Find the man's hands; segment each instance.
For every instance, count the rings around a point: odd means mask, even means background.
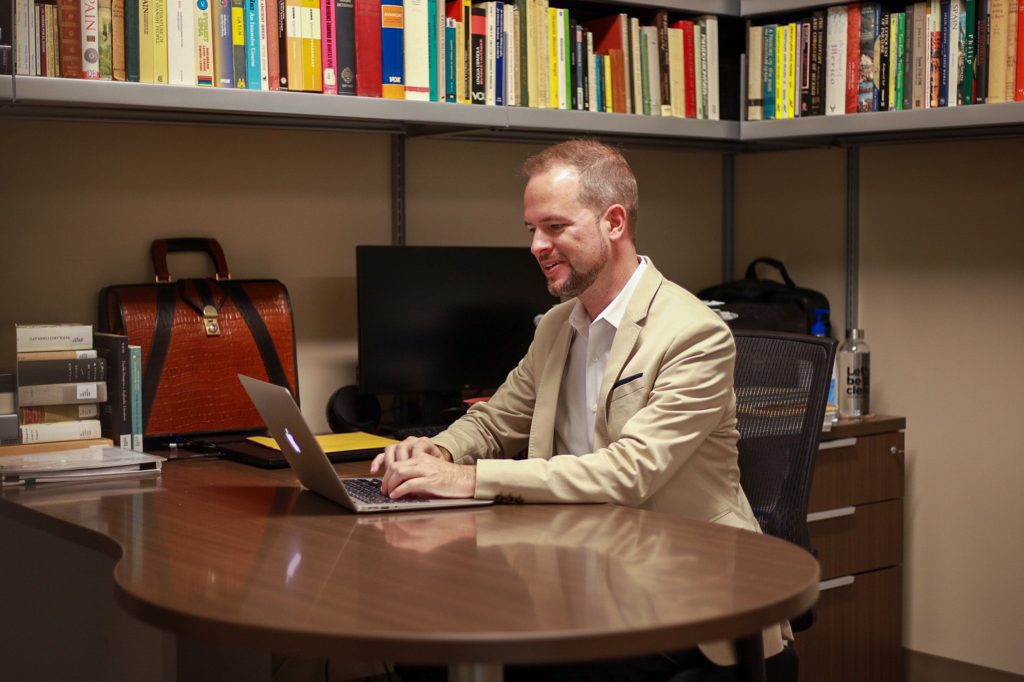
[[[410,494],[429,497],[470,498],[474,496],[476,481],[475,466],[455,464],[450,452],[434,443],[428,438],[415,438],[411,437],[397,444],[387,446],[384,452],[377,456],[371,464],[371,474],[377,474],[383,470],[381,490],[395,500]]]

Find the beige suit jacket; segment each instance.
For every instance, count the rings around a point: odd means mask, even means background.
[[[607,502],[678,514],[687,518],[719,523],[760,532],[739,480],[733,372],[735,349],[730,331],[714,312],[684,289],[667,280],[651,265],[641,278],[615,335],[600,390],[595,425],[595,452],[556,456],[553,452],[556,405],[573,332],[568,321],[575,299],[554,307],[541,321],[527,354],[489,401],[475,405],[466,415],[433,440],[453,453],[456,463],[477,463],[476,497],[516,502]],[[718,643],[700,647],[713,662],[723,665],[735,662],[729,645]],[[783,630],[776,626],[765,630],[765,654],[771,656],[782,649]]]

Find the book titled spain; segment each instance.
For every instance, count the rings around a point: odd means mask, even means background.
[[[405,99],[404,60],[404,8],[402,0],[381,0],[381,54],[382,76],[382,94],[383,98],[400,99]]]
[[[81,16],[82,70],[81,77],[88,80],[96,80],[100,79],[99,64],[99,20],[97,0],[81,0]]]

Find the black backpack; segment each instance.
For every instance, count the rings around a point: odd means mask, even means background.
[[[708,287],[698,292],[698,296],[705,301],[721,301],[724,305],[716,308],[736,315],[735,319],[727,320],[732,329],[762,330],[809,334],[819,314],[825,328],[825,336],[831,336],[830,307],[827,297],[820,292],[796,286],[782,262],[772,258],[762,257],[754,259],[748,266],[743,279]],[[759,263],[776,268],[785,283],[758,278],[756,268]]]

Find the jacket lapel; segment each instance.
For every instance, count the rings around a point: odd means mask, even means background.
[[[530,432],[528,453],[530,457],[550,458],[553,453],[555,420],[559,392],[567,360],[569,347],[574,333],[571,325],[566,321],[559,332],[546,359],[538,384]]]
[[[639,335],[647,316],[655,295],[663,282],[663,276],[654,267],[652,262],[648,261],[648,269],[643,275],[627,306],[626,312],[615,334],[602,381],[598,402],[605,407],[597,412],[595,423],[595,447],[603,447],[607,445],[608,437],[607,423],[610,393],[613,385],[621,376],[628,360],[633,356]]]

